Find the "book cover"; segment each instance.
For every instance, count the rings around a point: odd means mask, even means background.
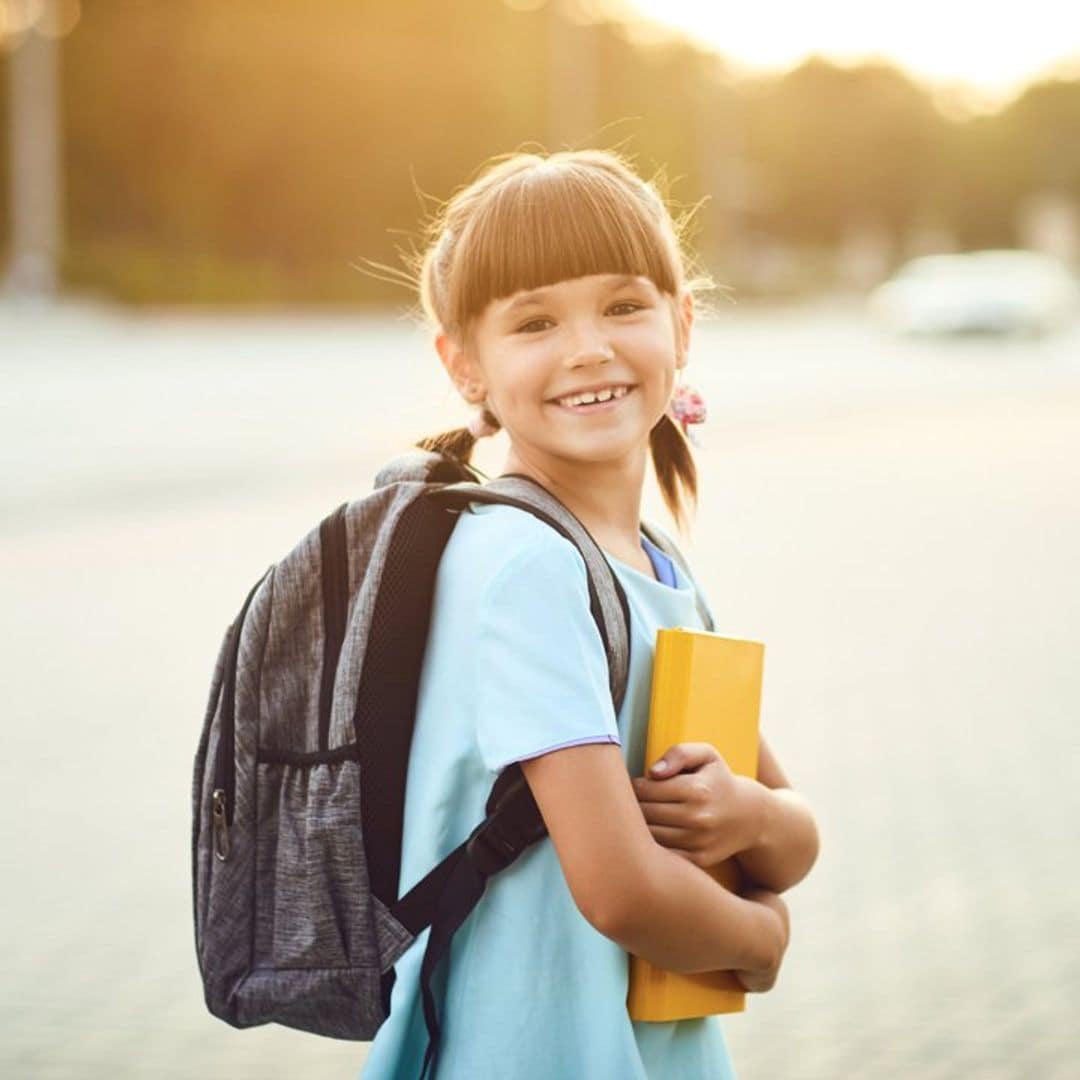
[[[680,628],[658,629],[654,660],[645,762],[646,772],[671,746],[681,742],[706,742],[714,745],[734,773],[757,777],[758,739],[764,648],[762,643],[724,637],[716,633]],[[666,971],[637,956],[630,955],[628,1010],[633,1020],[668,1021],[745,1010],[745,990],[730,971],[683,974]],[[743,876],[735,859],[730,859],[716,867],[704,870],[732,892],[740,890]]]

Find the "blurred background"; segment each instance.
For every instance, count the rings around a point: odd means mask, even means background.
[[[778,985],[723,1022],[740,1079],[1073,1077],[1080,1044],[1072,1011],[1080,993],[1080,796],[1075,782],[1080,669],[1080,324],[1080,15],[1038,0],[1017,11],[912,3],[894,18],[835,0],[801,11],[767,0],[737,11],[675,0],[308,1],[0,0],[0,577],[4,596],[3,921],[9,929],[1,978],[0,1071],[12,1077],[338,1077],[358,1074],[366,1048],[277,1028],[234,1031],[205,1012],[194,954],[190,902],[190,772],[217,647],[252,583],[339,502],[365,494],[384,460],[465,419],[409,292],[390,269],[423,243],[423,221],[491,156],[516,149],[617,148],[660,182],[675,212],[693,211],[692,253],[723,288],[696,324],[687,377],[709,403],[699,449],[700,511],[685,544],[724,632],[767,643],[762,727],[792,782],[816,808],[823,848],[813,873],[788,894],[793,938]],[[495,476],[507,447],[503,434],[481,444],[477,464]],[[642,513],[674,530],[652,485]]]

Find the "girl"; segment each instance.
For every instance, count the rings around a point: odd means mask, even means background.
[[[805,876],[817,854],[813,817],[787,783],[763,740],[758,780],[734,776],[711,747],[685,743],[665,754],[668,769],[642,779],[654,639],[660,626],[701,627],[693,580],[642,537],[639,514],[649,451],[666,503],[682,527],[682,487],[695,494],[695,470],[684,436],[668,411],[677,374],[686,365],[695,282],[686,283],[677,227],[653,187],[611,152],[581,151],[500,158],[447,204],[419,266],[420,295],[442,363],[464,399],[479,408],[470,427],[423,440],[419,446],[469,458],[475,439],[503,428],[511,443],[503,472],[532,476],[573,511],[607,555],[627,594],[631,615],[631,667],[627,694],[617,716],[611,703],[604,647],[590,612],[585,564],[569,540],[516,507],[475,504],[457,520],[438,571],[407,783],[400,890],[406,892],[479,824],[492,783],[504,766],[519,761],[550,833],[496,878],[456,936],[434,983],[443,1040],[436,1060],[438,1080],[619,1080],[734,1077],[719,1017],[668,1023],[631,1023],[626,1010],[628,952],[675,971],[734,970],[748,991],[771,988],[788,942],[788,916],[779,893]],[[419,994],[419,968],[429,935],[425,931],[397,964],[390,1016],[376,1036],[363,1072],[365,1080],[419,1077],[428,1043]],[[755,887],[736,897],[698,869],[736,854]]]

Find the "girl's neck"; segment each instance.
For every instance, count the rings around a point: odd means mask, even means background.
[[[581,522],[599,546],[610,553],[631,563],[640,562],[640,510],[645,470],[646,450],[634,458],[588,466],[579,463],[547,460],[541,464],[533,460],[528,460],[511,446],[501,473],[521,473],[537,481],[563,503]]]

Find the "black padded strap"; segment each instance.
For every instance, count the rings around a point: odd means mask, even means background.
[[[353,719],[363,778],[361,792],[364,841],[371,891],[389,908],[398,896],[406,781],[423,659],[430,625],[437,568],[457,517],[428,499],[416,498],[405,506],[392,526],[370,623]]]
[[[348,565],[345,511],[348,504],[344,503],[320,523],[320,541],[323,625],[323,647],[319,707],[318,749],[325,752],[329,747],[329,735],[335,678],[345,634],[348,599]]]
[[[419,1080],[435,1075],[440,1045],[441,1030],[431,983],[438,963],[449,950],[454,934],[481,898],[487,880],[460,848],[450,860],[450,875],[441,892],[421,966],[420,981],[423,1011],[429,1039]]]
[[[515,763],[504,769],[493,786],[486,805],[486,817],[467,838],[390,908],[394,917],[415,936],[431,926],[420,975],[424,1016],[429,1038],[421,1079],[436,1068],[441,1032],[432,983],[440,959],[448,952],[454,934],[481,899],[488,878],[511,864],[548,831],[519,765]],[[427,622],[419,617],[430,612],[432,578],[453,521],[443,510],[461,511],[471,501],[505,503],[529,511],[573,542],[586,562],[591,611],[603,641],[609,664],[609,683],[616,712],[620,709],[628,679],[630,614],[625,592],[602,552],[578,520],[540,485],[525,476],[504,477],[485,485],[463,482],[430,488],[409,510],[424,517],[426,545],[416,540],[399,544],[402,559],[407,554],[414,602],[402,606],[400,596],[384,610],[403,616],[414,637],[426,638]],[[374,633],[386,599],[381,586],[368,649],[385,635]],[[383,974],[384,1005],[388,1010],[393,970]],[[365,804],[365,842],[370,834],[377,847],[379,830],[369,828],[368,808]],[[396,806],[393,825],[400,841],[400,807]],[[408,664],[414,691],[419,672]],[[382,876],[381,888],[389,886],[388,877]],[[402,747],[407,755],[409,741],[404,738]],[[389,718],[381,712],[380,728]],[[408,707],[415,710],[415,692]],[[374,875],[371,888],[379,895]],[[427,548],[423,557],[414,547]],[[358,705],[358,725],[363,712]]]
[[[392,914],[416,937],[428,924],[431,928],[421,967],[420,982],[424,1015],[429,1038],[420,1080],[437,1067],[441,1031],[432,983],[439,961],[448,951],[455,933],[482,897],[488,878],[509,866],[530,846],[545,835],[547,830],[519,764],[514,762],[500,774],[487,801],[485,820],[479,824],[467,840],[455,849],[392,908]]]
[[[470,502],[507,504],[526,511],[544,522],[574,544],[586,566],[591,611],[602,639],[608,660],[609,682],[616,713],[621,707],[626,690],[630,660],[630,613],[625,591],[603,552],[577,517],[539,483],[523,474],[505,474],[484,485],[463,482],[432,489],[427,493],[430,500],[461,508],[467,507]]]
[[[415,936],[430,925],[438,904],[438,897],[452,874],[456,861],[465,853],[485,876],[497,873],[509,865],[529,846],[546,835],[546,828],[520,765],[515,762],[506,767],[497,778],[486,804],[486,817],[473,831],[471,835],[391,907],[391,914]]]

